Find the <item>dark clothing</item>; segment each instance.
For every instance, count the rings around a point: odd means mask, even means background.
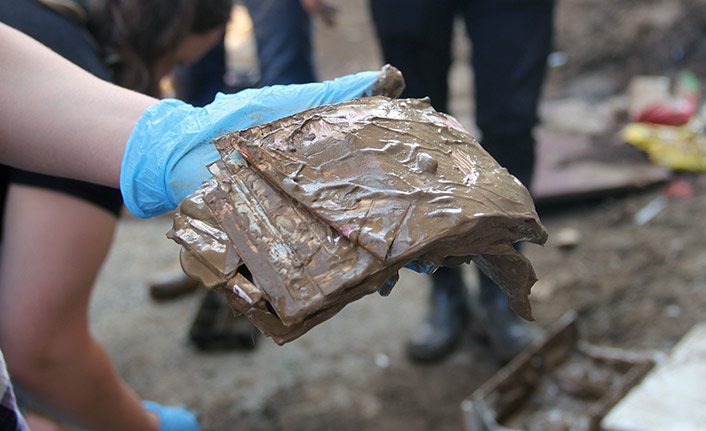
[[[0,21],[34,38],[72,62],[102,79],[112,81],[112,77],[98,54],[98,48],[90,35],[76,22],[64,16],[34,0],[14,0],[0,2]]]
[[[120,213],[123,203],[121,193],[119,189],[71,179],[59,177],[55,177],[17,169],[10,169],[9,182],[19,184],[41,188],[63,193],[82,199],[100,207],[108,211],[117,217]]]
[[[475,85],[476,122],[482,134],[481,144],[497,161],[529,187],[533,171],[535,142],[532,131],[537,122],[537,106],[546,68],[546,58],[551,49],[554,0],[371,0],[371,10],[385,61],[399,68],[404,75],[407,87],[401,97],[430,97],[432,105],[439,111],[448,112],[448,74],[452,59],[452,35],[454,18],[459,15],[463,17],[472,46],[472,61]]]
[[[224,76],[226,73],[226,56],[225,39],[222,39],[213,47],[200,59],[195,63],[191,65],[177,67],[175,72],[177,77],[179,90],[178,97],[188,103],[194,106],[202,107],[212,102],[218,92],[224,91]]]
[[[98,48],[89,34],[76,22],[33,0],[0,1],[0,21],[27,34],[85,70],[105,80],[112,81],[112,77],[98,53]],[[65,193],[85,200],[99,206],[117,216],[120,212],[122,205],[122,197],[119,190],[112,188],[79,181],[33,173],[16,169],[0,166],[0,187],[3,195],[10,183],[15,183],[39,187]],[[4,214],[5,197],[2,196],[2,210],[0,214]],[[41,97],[41,95],[28,95],[28,97]]]
[[[2,353],[0,350],[0,430],[7,431],[30,431],[16,403],[13,387],[10,381]]]

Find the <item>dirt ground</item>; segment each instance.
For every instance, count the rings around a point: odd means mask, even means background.
[[[91,322],[96,335],[106,347],[121,375],[145,398],[169,404],[184,404],[198,411],[205,430],[308,430],[419,430],[458,431],[463,428],[459,403],[499,368],[486,346],[468,335],[456,353],[439,365],[415,366],[404,357],[404,340],[424,313],[429,280],[406,270],[389,298],[370,296],[348,306],[338,316],[282,348],[261,337],[256,350],[201,353],[188,344],[186,336],[203,292],[166,303],[154,303],[148,298],[147,282],[157,273],[176,269],[177,245],[164,238],[171,222],[169,216],[145,221],[126,216],[119,225],[115,246],[100,277],[91,308]],[[531,297],[538,325],[546,327],[569,310],[577,310],[583,335],[593,343],[641,351],[668,351],[693,324],[703,319],[706,295],[706,176],[674,175],[692,185],[693,197],[669,197],[665,208],[650,221],[640,225],[633,219],[637,211],[664,194],[663,185],[587,200],[564,202],[538,208],[551,236],[547,246],[525,249],[540,278]],[[589,156],[612,163],[647,163],[643,155],[621,143],[615,133],[624,120],[625,90],[630,77],[636,74],[672,74],[687,67],[706,81],[706,0],[612,0],[565,0],[558,6],[556,50],[566,54],[566,65],[551,69],[542,109],[544,122],[540,136],[562,133],[588,137],[596,150]],[[340,21],[335,29],[317,25],[316,49],[321,79],[381,66],[365,0],[337,0]],[[470,51],[459,28],[452,82],[452,113],[472,130],[471,73],[466,63]],[[581,235],[573,248],[559,247],[555,238],[569,228]],[[567,115],[561,108],[569,101],[582,105],[582,115]],[[467,267],[468,285],[474,286],[473,268]]]

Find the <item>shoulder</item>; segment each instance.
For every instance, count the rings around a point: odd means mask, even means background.
[[[34,0],[13,0],[11,1],[0,1],[0,21],[19,30],[37,40],[80,67],[105,80],[112,80],[111,74],[104,64],[92,39],[81,25]]]

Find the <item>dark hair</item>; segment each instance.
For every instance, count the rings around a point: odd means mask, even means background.
[[[191,32],[197,34],[203,34],[215,28],[223,27],[228,22],[233,3],[233,0],[198,0],[195,11],[191,27]]]
[[[116,82],[123,86],[152,95],[158,95],[158,78],[154,70],[158,61],[174,49],[191,33],[201,34],[213,29],[225,26],[230,16],[231,0],[94,0],[89,4],[90,12],[88,27],[102,49],[107,64],[113,69]]]

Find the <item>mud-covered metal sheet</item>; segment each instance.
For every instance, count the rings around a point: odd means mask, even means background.
[[[190,195],[180,204],[179,209],[175,214],[173,222],[173,227],[169,234],[172,239],[182,245],[180,253],[180,260],[182,267],[187,274],[198,274],[198,278],[209,288],[214,287],[235,276],[236,271],[242,262],[230,239],[222,230],[219,223],[212,215],[204,201],[204,196],[216,187],[215,182],[208,182],[201,188],[201,192]]]
[[[389,267],[342,236],[328,225],[282,193],[278,192],[250,167],[244,167],[227,170],[225,164],[218,162],[211,168],[220,186],[209,193],[205,201],[232,241],[249,270],[255,283],[264,294],[284,325],[289,326],[301,322],[308,316],[326,307],[330,297],[352,290],[382,271],[383,280],[371,285],[368,280],[365,293],[377,290],[387,277],[392,275]]]
[[[536,279],[531,263],[511,246],[520,240],[544,244],[547,235],[534,210],[532,199],[522,184],[496,163],[452,117],[434,111],[426,100],[396,100],[383,97],[371,97],[315,108],[257,127],[231,133],[214,140],[222,159],[210,167],[215,177],[182,204],[175,219],[175,230],[169,235],[195,256],[199,244],[205,244],[207,252],[216,244],[225,254],[206,253],[186,262],[200,262],[209,269],[208,276],[224,276],[217,289],[227,292],[235,309],[247,315],[265,333],[281,343],[294,338],[334,314],[347,303],[382,287],[389,288],[401,267],[411,262],[429,268],[472,260],[504,290],[514,310],[527,319],[533,318],[527,296]],[[252,276],[246,277],[233,273],[227,254],[232,246]],[[194,229],[199,211],[193,211],[193,202],[204,203],[210,211],[200,217],[214,230]],[[222,248],[222,233],[229,239]],[[208,236],[200,242],[193,237]],[[198,270],[190,275],[202,277]]]

